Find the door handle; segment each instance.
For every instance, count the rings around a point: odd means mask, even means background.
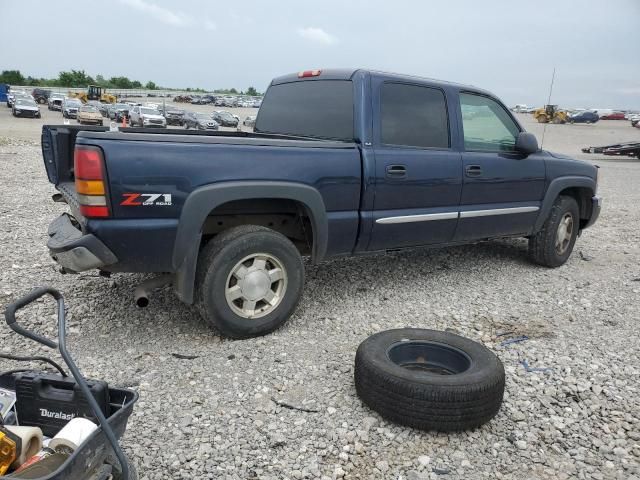
[[[387,177],[396,178],[405,178],[407,175],[407,171],[406,166],[402,165],[387,165],[385,170]]]
[[[467,176],[474,177],[481,176],[482,174],[482,170],[480,165],[470,165],[465,168],[465,172]]]

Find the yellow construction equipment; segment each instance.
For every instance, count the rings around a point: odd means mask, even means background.
[[[68,95],[69,97],[76,98],[80,99],[84,104],[89,100],[98,100],[103,103],[116,103],[117,99],[116,96],[106,93],[106,91],[103,92],[102,87],[94,85],[89,85],[86,92],[69,92]]]
[[[558,105],[545,105],[544,107],[536,110],[533,115],[536,120],[540,123],[544,123],[563,124],[567,122],[569,118],[568,112],[558,109]]]

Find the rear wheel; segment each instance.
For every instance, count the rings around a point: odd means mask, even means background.
[[[579,210],[577,202],[573,197],[565,196],[559,196],[552,208],[541,230],[529,239],[529,253],[534,262],[547,267],[558,267],[564,264],[571,254],[579,231]]]
[[[230,229],[213,238],[200,252],[196,277],[196,304],[203,318],[229,338],[247,338],[267,334],[280,326],[292,315],[300,300],[304,282],[304,268],[300,254],[291,241],[280,233],[261,226],[246,225]]]

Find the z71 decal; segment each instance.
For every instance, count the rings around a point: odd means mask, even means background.
[[[172,198],[171,194],[153,194],[143,193],[145,194],[137,193],[124,193],[123,195],[124,199],[120,203],[121,206],[172,206]]]

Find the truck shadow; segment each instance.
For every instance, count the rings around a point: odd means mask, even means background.
[[[402,287],[411,298],[418,300],[423,294],[425,298],[430,294],[424,287],[444,280],[455,288],[465,286],[470,279],[502,274],[510,266],[515,275],[519,271],[538,268],[528,261],[526,240],[521,239],[510,239],[437,249],[415,249],[395,253],[337,259],[313,266],[306,260],[306,283],[301,303],[291,321],[303,324],[316,315],[315,307],[320,303],[340,316],[348,317],[349,305],[343,304],[369,294],[385,299]],[[84,335],[105,335],[105,320],[109,319],[107,328],[120,330],[119,334],[153,343],[160,332],[173,332],[189,343],[187,339],[218,343],[225,340],[200,317],[196,308],[185,305],[178,300],[168,286],[153,292],[148,308],[137,308],[133,300],[133,290],[138,283],[152,276],[140,274],[121,274],[113,276],[111,280],[88,276],[83,283],[84,288],[104,290],[110,284],[110,293],[97,301],[94,312],[104,318],[96,324],[83,322]]]

